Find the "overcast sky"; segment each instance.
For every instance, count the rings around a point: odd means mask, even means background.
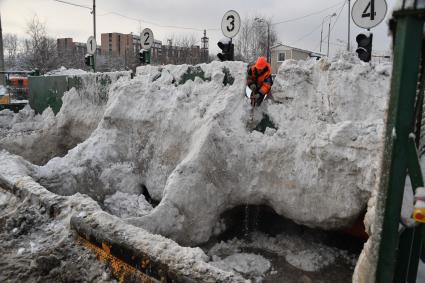
[[[258,1],[248,0],[155,0],[97,0],[97,40],[100,45],[100,33],[112,32],[139,33],[139,23],[135,20],[129,20],[109,13],[116,12],[133,18],[142,20],[142,28],[148,27],[153,30],[155,38],[163,41],[172,34],[179,35],[192,34],[197,38],[202,38],[202,29],[208,29],[207,35],[210,39],[210,46],[211,52],[217,52],[216,42],[222,37],[220,27],[221,19],[226,11],[232,9],[238,11],[242,19],[251,16],[271,17],[274,23],[304,16],[313,13],[317,14],[294,21],[275,25],[278,35],[279,41],[285,44],[314,51],[319,51],[321,25],[323,18],[329,14],[341,12],[334,29],[331,33],[331,54],[340,49],[344,49],[347,41],[347,27],[348,9],[346,4],[342,10],[343,0],[265,0]],[[47,26],[49,35],[56,38],[63,37],[72,37],[76,41],[86,42],[87,38],[93,33],[93,20],[89,10],[60,3],[50,0],[0,0],[0,7],[3,29],[3,33],[14,33],[24,37],[27,23],[36,14]],[[385,21],[371,31],[374,33],[374,51],[389,51],[390,41],[387,35],[387,26]],[[355,37],[361,30],[352,23],[351,44],[355,45]],[[92,6],[93,0],[66,0],[66,1],[88,6]],[[164,26],[176,26],[193,28],[194,30],[158,26],[150,23],[154,23]],[[395,0],[388,0],[388,18]],[[327,24],[323,33],[327,36]],[[322,50],[326,51],[326,42]],[[331,6],[335,7],[321,11]],[[333,21],[338,18],[334,16]]]

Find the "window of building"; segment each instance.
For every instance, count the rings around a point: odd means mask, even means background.
[[[278,53],[278,61],[281,61],[279,62],[284,61],[285,61],[285,54],[283,51],[282,53]]]

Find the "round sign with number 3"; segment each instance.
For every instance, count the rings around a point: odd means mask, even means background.
[[[239,15],[236,11],[232,10],[231,10],[227,12],[226,12],[222,20],[221,27],[224,36],[231,38],[235,37],[238,33],[241,25],[241,20]]]

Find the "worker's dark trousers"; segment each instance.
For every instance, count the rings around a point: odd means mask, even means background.
[[[260,106],[264,99],[265,95],[264,95],[260,93],[259,92],[259,96],[256,102],[256,105],[259,106]]]

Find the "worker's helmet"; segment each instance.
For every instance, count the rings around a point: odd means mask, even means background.
[[[256,62],[255,64],[255,68],[258,70],[263,70],[267,65],[267,61],[265,57],[259,57]]]

